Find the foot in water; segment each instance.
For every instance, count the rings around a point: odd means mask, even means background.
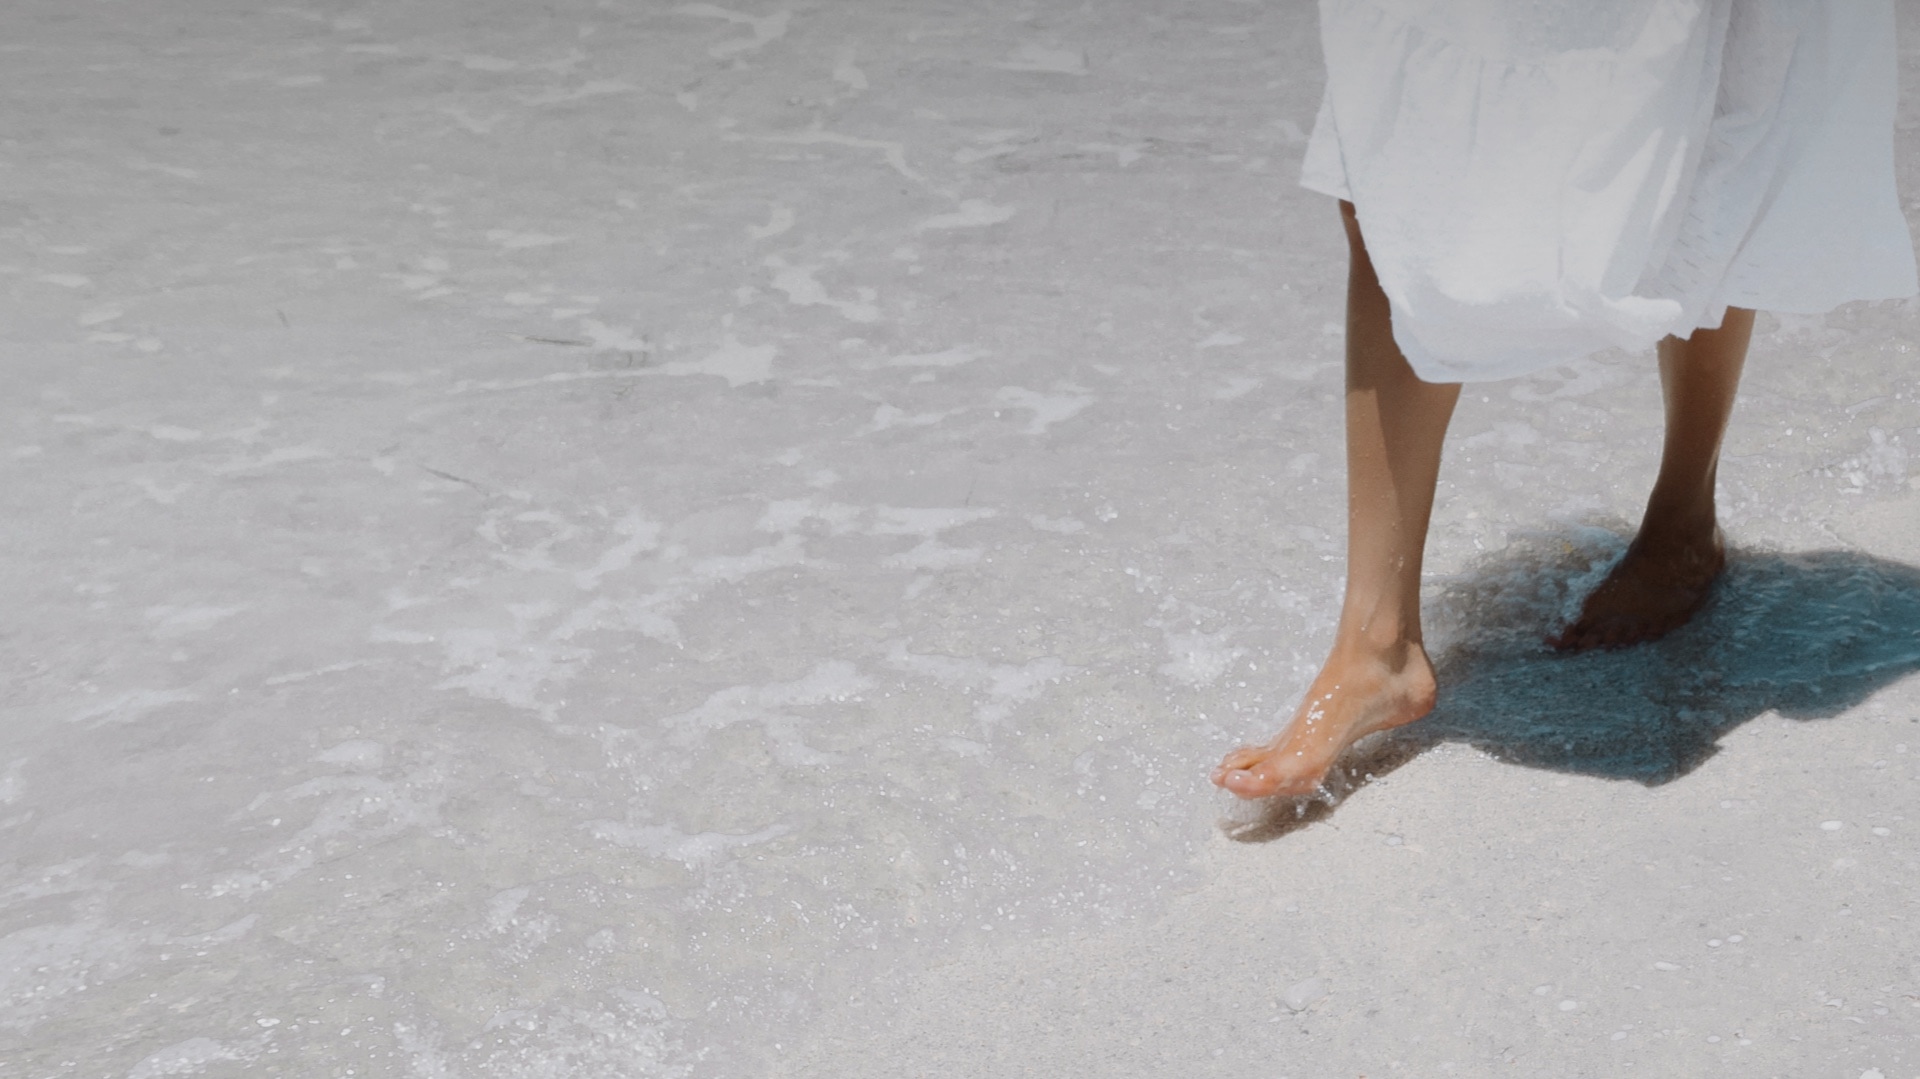
[[[1349,657],[1336,652],[1319,673],[1293,721],[1267,745],[1243,747],[1228,754],[1212,774],[1213,783],[1243,798],[1310,795],[1319,789],[1329,770],[1349,747],[1369,734],[1410,723],[1427,714],[1434,706],[1436,688],[1432,664],[1419,644],[1407,644],[1401,662],[1391,662],[1376,655]]]
[[[1551,647],[1568,652],[1621,648],[1657,639],[1684,625],[1704,605],[1726,563],[1724,536],[1715,524],[1710,531],[1679,539],[1649,539],[1644,531],[1634,540],[1621,560],[1585,600],[1579,616],[1560,633],[1546,640]]]

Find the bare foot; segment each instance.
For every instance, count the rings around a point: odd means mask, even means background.
[[[1564,652],[1619,648],[1656,639],[1685,624],[1704,605],[1726,563],[1724,538],[1716,524],[1708,535],[1679,540],[1648,540],[1643,530],[1611,572],[1585,600],[1580,615],[1558,635],[1547,639],[1549,645]]]
[[[1242,747],[1228,754],[1211,775],[1214,783],[1243,798],[1252,799],[1273,795],[1298,796],[1314,793],[1338,758],[1359,739],[1379,731],[1411,723],[1432,710],[1437,689],[1431,663],[1419,644],[1408,644],[1403,661],[1396,664],[1372,654],[1352,659],[1336,652],[1319,674],[1294,719],[1273,741],[1264,746]]]

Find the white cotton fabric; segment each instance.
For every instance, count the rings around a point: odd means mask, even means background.
[[[1916,292],[1915,254],[1894,187],[1892,139],[1897,77],[1892,0],[1320,0],[1327,89],[1302,168],[1305,187],[1354,202],[1371,259],[1392,307],[1395,338],[1420,378],[1451,383],[1512,377],[1610,347],[1646,348],[1664,336],[1719,325],[1727,306],[1816,314],[1848,301],[1910,296]]]

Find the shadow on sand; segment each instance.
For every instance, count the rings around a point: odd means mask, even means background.
[[[1329,815],[1346,796],[1440,743],[1466,743],[1504,762],[1658,786],[1688,774],[1716,753],[1721,735],[1769,711],[1796,720],[1826,719],[1855,707],[1877,690],[1920,667],[1920,568],[1849,551],[1796,553],[1736,552],[1711,602],[1692,623],[1658,642],[1619,651],[1564,655],[1548,650],[1541,638],[1562,622],[1624,547],[1624,538],[1589,527],[1576,532],[1528,537],[1449,581],[1427,603],[1440,690],[1440,706],[1422,721],[1356,745],[1316,800],[1270,802],[1225,826],[1233,838],[1252,843],[1277,838]]]

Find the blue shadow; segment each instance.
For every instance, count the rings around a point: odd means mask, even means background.
[[[1584,528],[1576,533],[1530,536],[1446,582],[1427,603],[1441,704],[1425,720],[1362,743],[1336,771],[1319,800],[1269,804],[1252,820],[1232,823],[1229,834],[1248,842],[1274,838],[1324,817],[1353,791],[1439,743],[1463,743],[1515,765],[1658,786],[1682,778],[1714,755],[1724,734],[1760,715],[1773,713],[1797,720],[1826,719],[1847,712],[1890,683],[1920,669],[1920,568],[1852,551],[1735,552],[1707,607],[1688,625],[1657,642],[1615,651],[1560,655],[1542,643],[1605,571],[1625,541],[1610,533]]]

